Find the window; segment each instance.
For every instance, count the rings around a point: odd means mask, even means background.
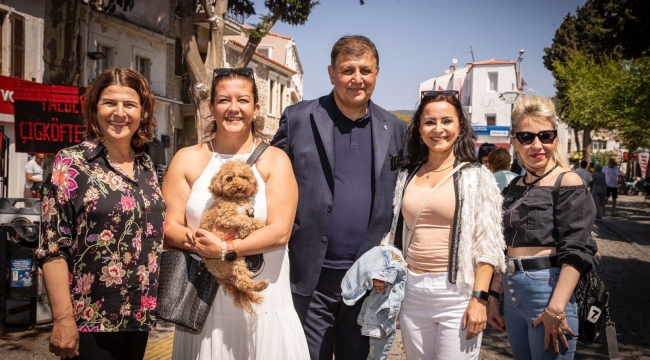
[[[142,74],[149,82],[150,80],[150,59],[138,56],[136,56],[135,70]]]
[[[594,140],[593,143],[593,151],[597,151],[606,150],[607,146],[607,141],[603,140]]]
[[[97,48],[97,51],[103,53],[104,55],[104,59],[101,59],[96,61],[97,67],[97,74],[101,73],[104,70],[111,67],[113,62],[112,55],[113,57],[113,49],[114,48],[99,44]]]
[[[5,25],[4,23],[6,18],[7,12],[3,11],[0,10],[0,49],[4,48],[3,47],[3,42],[2,40],[5,29]],[[0,51],[0,69],[2,69],[2,61],[3,63],[2,55],[2,51]]]
[[[256,49],[256,51],[264,56],[271,58],[272,54],[272,48],[269,46],[261,46],[257,45],[259,46]]]
[[[285,104],[284,103],[284,98],[285,86],[286,85],[282,84],[280,86],[280,95],[279,93],[280,99],[280,107],[279,112],[281,113],[284,109]]]
[[[495,73],[488,73],[489,79],[489,91],[498,91],[498,73],[494,72]]]
[[[25,21],[24,17],[14,13],[12,16],[12,46],[11,53],[12,57],[11,64],[11,76],[17,78],[24,78],[24,57],[25,53],[24,42],[24,27]]]
[[[274,104],[275,90],[276,86],[275,83],[277,83],[273,80],[270,80],[269,103],[269,112],[270,114],[274,114]]]
[[[175,45],[175,75],[180,76],[184,75],[183,74],[183,61],[182,48],[182,44],[180,40],[176,38]]]
[[[495,126],[496,124],[496,114],[488,114],[490,115],[486,115],[486,120],[487,126]]]

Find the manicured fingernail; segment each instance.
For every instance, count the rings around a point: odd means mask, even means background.
[[[531,327],[534,328],[535,328],[535,325],[533,323]]]
[[[559,352],[556,351],[555,354],[556,356],[559,355]]]
[[[545,352],[548,353],[548,349],[545,349]]]
[[[504,327],[503,325],[502,328],[505,332],[506,328],[505,325]]]

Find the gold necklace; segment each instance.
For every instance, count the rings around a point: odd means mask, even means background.
[[[429,171],[426,173],[425,177],[427,179],[431,178],[429,173],[434,172],[441,172],[450,168],[453,166],[453,162],[452,164],[442,169],[432,170],[429,169],[425,166],[423,166],[425,170]]]

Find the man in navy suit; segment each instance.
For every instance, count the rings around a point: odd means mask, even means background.
[[[334,353],[337,360],[354,359],[366,359],[369,351],[368,337],[362,336],[357,320],[362,301],[349,308],[341,299],[341,282],[346,272],[363,253],[380,243],[383,235],[389,231],[392,217],[392,202],[397,172],[397,164],[403,151],[403,139],[406,132],[406,124],[371,101],[379,69],[378,51],[372,41],[362,35],[340,37],[333,47],[328,70],[333,89],[330,94],[315,100],[301,102],[286,109],[281,117],[279,129],[271,144],[282,149],[290,156],[299,188],[299,203],[289,247],[291,286],[294,304],[306,334],[312,360],[332,359]]]

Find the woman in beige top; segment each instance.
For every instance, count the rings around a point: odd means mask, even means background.
[[[408,272],[404,297],[399,317],[407,359],[477,359],[480,351],[481,335],[486,325],[486,309],[490,280],[494,271],[505,271],[503,236],[501,230],[501,197],[494,177],[489,170],[476,162],[474,145],[475,137],[469,121],[463,113],[457,91],[433,91],[425,94],[410,123],[407,139],[406,169],[398,176],[396,194],[395,217],[391,231],[387,236],[394,236],[395,245],[402,248],[408,265]],[[375,281],[376,290],[382,292],[382,285]]]

